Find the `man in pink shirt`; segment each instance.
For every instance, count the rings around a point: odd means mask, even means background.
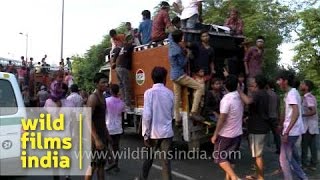
[[[261,74],[262,72],[263,57],[264,51],[264,37],[262,36],[258,36],[256,42],[256,46],[250,47],[248,51],[246,53],[244,59],[245,72],[248,78],[253,78],[257,75]]]
[[[317,147],[316,138],[317,134],[319,134],[318,122],[319,116],[318,118],[317,107],[317,101],[315,97],[311,92],[312,91],[314,86],[312,81],[308,80],[306,80],[302,82],[300,86],[300,90],[303,95],[302,103],[302,107],[303,111],[302,116],[306,130],[306,131],[302,136],[302,155],[301,159],[302,161],[302,165],[305,167],[309,167],[310,169],[314,171],[318,168],[316,168],[318,158],[317,151]],[[310,163],[309,165],[308,163],[308,151],[310,147],[311,156]]]
[[[220,114],[219,118],[214,134],[211,139],[211,140],[214,145],[214,159],[225,172],[226,174],[226,179],[237,180],[239,179],[235,173],[232,167],[234,157],[231,157],[231,155],[236,157],[235,152],[239,150],[241,140],[242,130],[242,119],[244,107],[239,94],[237,90],[238,82],[237,77],[233,75],[229,75],[226,80],[226,88],[228,92],[222,99],[220,103]]]

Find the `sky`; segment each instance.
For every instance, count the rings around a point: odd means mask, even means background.
[[[28,34],[28,57],[33,57],[36,62],[40,61],[45,54],[47,54],[47,61],[51,64],[59,64],[61,53],[61,38],[62,0],[0,0],[0,22],[1,26],[0,37],[0,57],[18,59],[22,56],[26,56],[26,34]],[[63,58],[70,57],[77,54],[82,56],[91,46],[101,42],[104,35],[108,34],[109,30],[118,27],[121,22],[131,22],[133,27],[137,27],[141,21],[141,14],[142,10],[149,9],[153,15],[153,8],[161,1],[157,0],[65,0],[64,5],[64,39]],[[284,44],[279,48],[282,53],[281,58],[281,63],[290,65],[294,53],[291,49],[295,46],[291,44]]]

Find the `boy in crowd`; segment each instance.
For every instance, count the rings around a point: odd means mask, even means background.
[[[230,153],[239,150],[241,140],[241,136],[243,132],[242,129],[242,119],[244,107],[239,94],[237,90],[238,82],[237,77],[233,75],[229,75],[226,79],[226,88],[228,92],[222,99],[220,103],[220,114],[219,118],[214,134],[211,139],[211,143],[215,144],[214,148],[215,148],[214,152],[218,152],[215,161],[225,171],[226,175],[226,179],[231,180],[239,180],[239,177],[235,173],[232,167],[233,161],[232,161],[234,157],[226,156],[220,154],[236,154],[234,153]]]
[[[281,141],[280,158],[279,156],[280,164],[284,177],[284,179],[289,180],[293,180],[293,172],[300,179],[304,180],[308,179],[306,175],[302,169],[299,163],[299,158],[295,154],[297,150],[295,145],[300,135],[302,135],[305,131],[305,129],[302,118],[301,105],[301,98],[299,93],[296,88],[293,88],[294,84],[294,74],[289,71],[282,71],[277,78],[277,82],[281,89],[285,91],[285,99],[284,97],[285,105],[285,116],[283,120],[280,124],[282,126]]]
[[[306,132],[302,135],[302,144],[301,142],[302,150],[302,154],[301,161],[302,159],[302,164],[304,167],[308,167],[312,170],[314,171],[318,168],[316,168],[318,158],[316,137],[319,133],[318,122],[319,116],[318,118],[317,107],[317,101],[315,97],[311,92],[312,91],[314,86],[312,81],[308,80],[304,80],[301,84],[300,86],[300,90],[303,96],[302,105],[303,110],[302,117],[306,128]],[[308,163],[308,151],[310,147],[311,156],[311,160],[309,165]]]
[[[112,144],[113,154],[116,154],[119,150],[120,137],[123,132],[122,125],[122,112],[124,112],[125,108],[125,103],[118,97],[119,91],[119,85],[115,84],[111,84],[111,97],[109,97],[105,99],[106,103],[106,125],[107,127],[112,140]],[[119,173],[120,170],[118,166],[118,155],[115,160],[115,171]]]
[[[211,120],[215,122],[218,120],[220,112],[219,110],[220,104],[221,99],[223,98],[222,87],[223,82],[222,79],[218,78],[213,78],[211,81],[210,86],[210,90],[206,93],[204,111],[205,115]]]

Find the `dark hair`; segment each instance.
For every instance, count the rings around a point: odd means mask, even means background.
[[[117,33],[116,30],[112,29],[109,31],[109,33],[110,37],[114,37]]]
[[[93,80],[94,83],[99,83],[100,80],[104,78],[108,79],[106,78],[109,78],[103,73],[96,73]]]
[[[308,88],[308,90],[309,92],[313,90],[314,86],[314,83],[312,81],[308,80],[304,80],[303,82]]]
[[[258,36],[257,36],[256,40],[261,39],[265,41],[265,40],[264,36],[260,35]]]
[[[275,89],[276,88],[276,84],[275,80],[271,79],[269,79],[267,83],[267,85],[268,85],[270,89]]]
[[[145,10],[143,11],[142,12],[142,16],[146,18],[146,19],[150,19],[151,18],[151,14],[149,10]]]
[[[64,83],[62,83],[62,90],[64,90],[63,96],[67,96],[66,95],[68,92],[68,85]]]
[[[292,87],[296,84],[294,84],[295,80],[294,82],[295,77],[294,73],[290,71],[286,70],[281,70],[283,71],[280,71],[277,77],[277,79],[281,79],[286,80],[288,81],[288,85]]]
[[[178,43],[182,41],[183,33],[181,30],[174,30],[172,33],[172,37],[174,42],[177,43]]]
[[[177,16],[173,18],[171,22],[173,25],[179,24],[178,23],[182,20]]]
[[[230,92],[236,91],[237,89],[238,84],[238,80],[236,76],[231,74],[232,75],[229,75],[226,79],[225,83],[226,89]]]
[[[72,84],[70,87],[70,91],[73,92],[79,92],[79,89],[77,84]]]
[[[170,7],[169,3],[165,1],[162,1],[160,4],[161,9],[166,9]]]
[[[130,22],[126,22],[125,25],[127,26],[132,24]]]
[[[200,36],[201,38],[202,34],[210,32],[208,30],[204,29],[203,28],[200,32]]]
[[[255,81],[259,89],[264,89],[266,86],[268,81],[267,80],[265,76],[261,75],[257,75],[255,78]]]
[[[24,56],[21,56],[21,59],[24,59]]]
[[[219,81],[222,81],[222,79],[218,77],[216,77],[211,80],[211,84],[213,84]]]
[[[203,68],[198,65],[195,65],[194,70],[195,73],[197,73],[201,70],[205,70]]]
[[[245,77],[244,73],[242,72],[240,72],[238,76],[238,78],[241,77]]]
[[[120,92],[119,91],[120,88],[118,84],[111,84],[110,91],[111,89],[111,94],[116,95]]]
[[[167,70],[163,67],[162,67],[157,66],[153,68],[152,73],[152,79],[154,83],[154,84],[159,83],[164,83],[167,75]]]

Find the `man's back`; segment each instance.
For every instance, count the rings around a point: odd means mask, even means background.
[[[152,25],[152,20],[149,19],[145,19],[144,21],[140,23],[139,28],[139,33],[143,34],[142,35],[141,41],[142,39],[142,44],[146,44],[150,42],[151,42]]]
[[[166,138],[173,137],[172,122],[173,117],[174,97],[173,92],[167,88],[162,84],[158,83],[160,84],[154,84],[152,88],[147,90],[144,95],[144,103],[143,120],[151,120],[151,128],[150,137],[151,139]],[[143,130],[147,127],[143,126]]]

